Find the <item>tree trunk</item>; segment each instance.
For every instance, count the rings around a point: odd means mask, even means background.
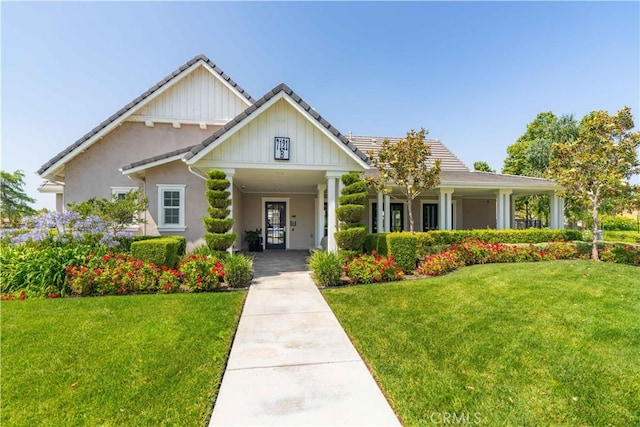
[[[599,259],[598,252],[598,220],[598,203],[597,198],[594,198],[592,208],[592,222],[593,220],[592,232],[593,236],[592,241],[592,259],[596,261],[600,260]]]

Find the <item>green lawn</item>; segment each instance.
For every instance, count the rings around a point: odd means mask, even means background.
[[[517,264],[496,264],[467,267],[444,277],[325,290],[324,295],[405,425],[443,424],[443,417],[457,417],[484,425],[640,425],[640,268],[623,265],[585,261],[555,261]]]
[[[204,425],[211,412],[246,293],[242,292],[221,293],[154,295],[15,301],[1,303],[1,426],[137,425]]]

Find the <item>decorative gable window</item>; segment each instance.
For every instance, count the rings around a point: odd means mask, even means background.
[[[165,230],[182,231],[186,230],[185,221],[185,185],[173,184],[158,184],[158,217],[159,219],[158,230],[163,231]]]

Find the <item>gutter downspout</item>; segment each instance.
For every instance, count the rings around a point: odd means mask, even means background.
[[[208,178],[196,170],[193,169],[192,166],[188,166],[188,171],[206,181]]]

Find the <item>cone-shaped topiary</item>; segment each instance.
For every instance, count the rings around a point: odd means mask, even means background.
[[[340,222],[340,231],[335,233],[336,242],[341,250],[362,252],[367,229],[361,225],[362,217],[364,213],[364,205],[367,195],[367,189],[366,184],[359,173],[355,172],[351,172],[342,176],[342,181],[344,185],[339,198],[340,205],[336,210],[337,217]]]
[[[205,234],[205,240],[212,251],[225,251],[236,242],[236,233],[229,233],[235,220],[228,218],[231,202],[230,197],[231,193],[227,190],[230,186],[230,182],[226,179],[226,175],[223,171],[212,169],[208,173],[206,197],[210,206],[208,210],[209,216],[202,218],[206,229],[209,233]]]

